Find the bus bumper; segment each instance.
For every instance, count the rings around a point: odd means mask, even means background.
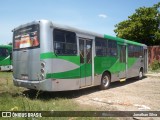
[[[51,80],[47,80],[37,81],[39,80],[35,81],[27,80],[22,80],[13,78],[13,82],[15,86],[29,88],[27,89],[32,89],[46,91],[52,91],[52,87]]]
[[[13,78],[13,82],[15,86],[22,87],[30,89],[32,89],[44,91],[61,91],[74,90],[81,89],[79,85],[79,79],[66,79],[68,80],[64,79],[47,79],[39,81],[23,80]]]

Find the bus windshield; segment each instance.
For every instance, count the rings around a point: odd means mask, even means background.
[[[39,25],[32,25],[22,28],[19,29],[14,31],[13,42],[13,50],[17,50],[25,48],[35,48],[40,46],[39,39]]]
[[[9,54],[7,49],[5,48],[0,48],[0,57],[7,57]]]

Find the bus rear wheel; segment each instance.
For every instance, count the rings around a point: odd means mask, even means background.
[[[109,88],[111,82],[111,78],[109,74],[108,73],[104,73],[102,76],[101,81],[100,89],[103,90],[107,89],[108,88]]]
[[[138,78],[140,81],[143,77],[143,69],[140,69],[138,77]]]

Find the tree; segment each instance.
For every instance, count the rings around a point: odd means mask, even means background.
[[[12,42],[11,42],[7,45],[12,45]]]
[[[134,12],[131,16],[128,16],[128,19],[121,22],[115,25],[116,29],[114,30],[116,34],[117,37],[122,37],[120,38],[128,39],[134,41],[135,41],[146,44],[147,45],[160,45],[160,10],[159,12],[160,6],[160,2],[150,7],[141,7],[135,10],[135,14]]]

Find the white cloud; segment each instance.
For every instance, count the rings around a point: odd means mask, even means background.
[[[102,14],[97,15],[101,18],[105,18],[103,19],[107,18],[107,15],[103,14]]]

